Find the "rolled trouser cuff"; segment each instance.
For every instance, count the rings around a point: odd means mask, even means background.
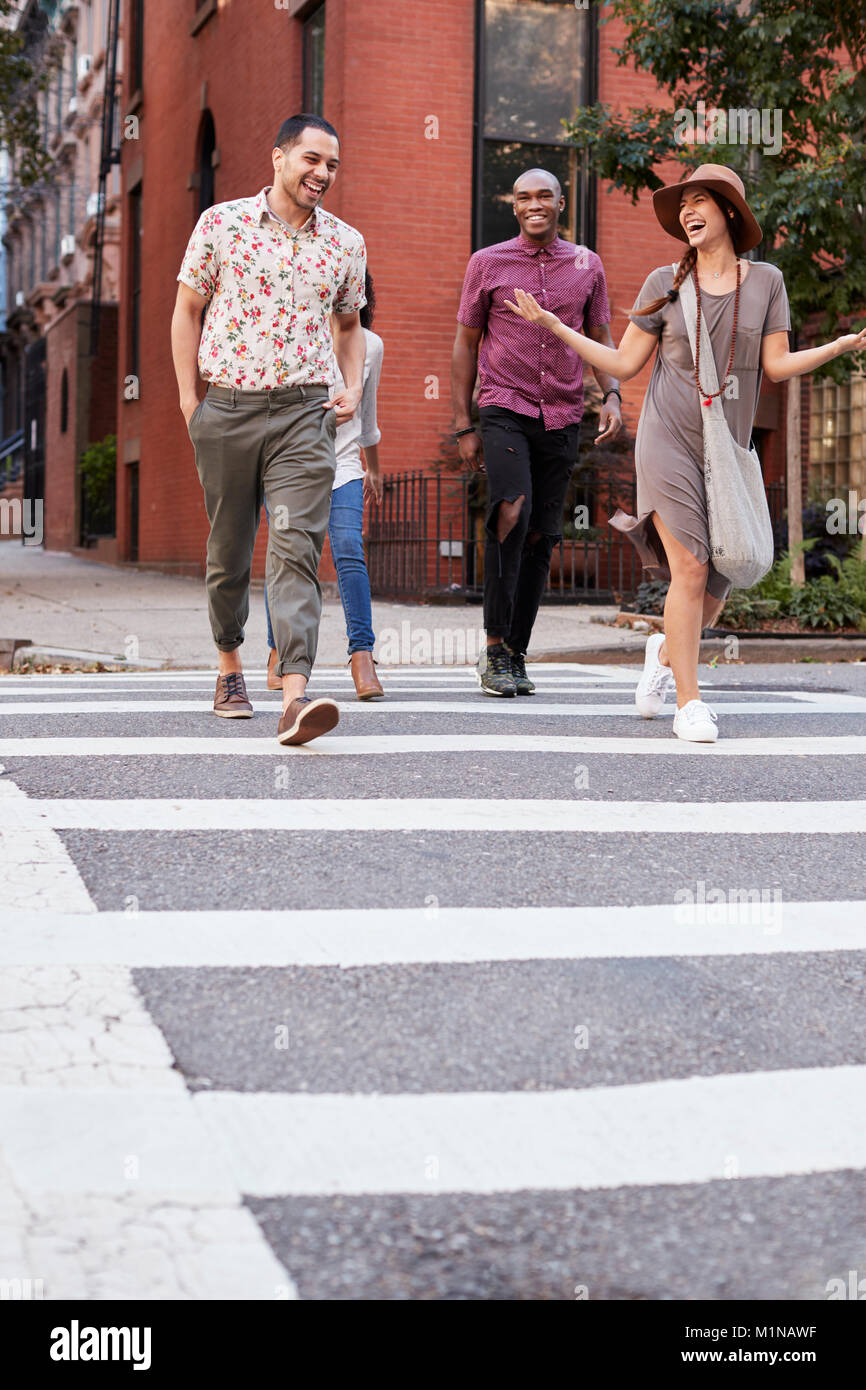
[[[275,665],[275,673],[280,677],[291,675],[302,675],[308,680],[310,679],[312,667],[307,663],[301,663],[297,662],[289,662],[284,670],[279,662]]]

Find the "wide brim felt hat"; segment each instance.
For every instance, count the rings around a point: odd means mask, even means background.
[[[734,249],[738,254],[748,251],[758,245],[762,238],[762,231],[746,200],[743,182],[733,169],[718,164],[703,164],[683,181],[657,189],[653,195],[653,207],[659,223],[669,234],[688,244],[688,237],[679,220],[680,204],[683,191],[701,185],[721,194],[742,214],[743,222],[741,233],[734,241]]]

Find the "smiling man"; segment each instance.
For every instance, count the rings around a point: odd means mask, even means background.
[[[600,342],[612,347],[605,276],[599,256],[558,236],[557,227],[565,202],[558,180],[548,171],[533,168],[519,177],[513,186],[513,209],[520,229],[517,237],[477,251],[468,262],[460,304],[452,362],[452,396],[460,457],[470,468],[486,471],[488,484],[484,570],[484,624],[488,640],[477,667],[482,692],[496,696],[532,695],[535,688],[525,672],[525,655],[549,571],[554,544],[560,536],[565,497],[577,456],[579,425],[583,412],[582,359],[553,334],[519,318],[505,305],[516,287],[529,289],[541,305]],[[593,368],[604,396],[597,441],[612,438],[622,429],[618,380]],[[476,375],[481,379],[478,398],[481,436],[472,425],[471,408]]]
[[[210,526],[207,554],[208,611],[220,663],[213,712],[224,717],[252,717],[239,659],[249,607],[250,568],[263,497],[271,516],[267,557],[267,592],[283,694],[283,713],[277,730],[280,744],[306,743],[338,723],[337,703],[327,699],[310,700],[304,693],[316,654],[322,597],[317,573],[327,527],[336,461],[334,441],[337,426],[351,418],[361,399],[366,344],[358,313],[365,303],[366,250],[360,233],[320,206],[338,174],[340,145],[336,129],[317,115],[301,114],[284,121],[271,152],[275,179],[255,196],[214,205],[200,216],[183,259],[172,325],[172,346],[182,412],[192,441]],[[346,387],[335,392],[334,356]],[[199,374],[208,384],[204,400],[198,401]]]

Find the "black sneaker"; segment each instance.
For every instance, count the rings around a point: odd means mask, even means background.
[[[525,662],[525,655],[509,649],[510,665],[517,696],[532,696],[536,690],[534,683],[527,677]]]
[[[516,693],[515,683],[511,673],[511,658],[507,648],[502,642],[482,649],[476,667],[477,676],[482,693],[495,696],[513,697]]]

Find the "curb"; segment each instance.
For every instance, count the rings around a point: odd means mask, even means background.
[[[16,652],[22,648],[31,646],[31,639],[15,638],[1,638],[0,643],[0,671],[10,672],[14,667]]]
[[[16,647],[13,658],[13,670],[25,660],[53,663],[61,663],[72,666],[84,666],[99,663],[116,670],[163,670],[167,664],[163,660],[141,658],[135,661],[120,657],[114,654],[48,647],[35,645],[21,645]]]
[[[732,661],[745,664],[762,663],[795,663],[805,661],[821,663],[866,661],[866,639],[794,639],[769,639],[753,638],[737,640],[736,659],[725,655],[732,638],[715,638],[702,641],[700,647],[700,662],[706,662],[718,657],[728,664]],[[528,654],[527,661],[539,663],[612,664],[642,664],[644,646],[642,642],[633,646],[554,650]]]

